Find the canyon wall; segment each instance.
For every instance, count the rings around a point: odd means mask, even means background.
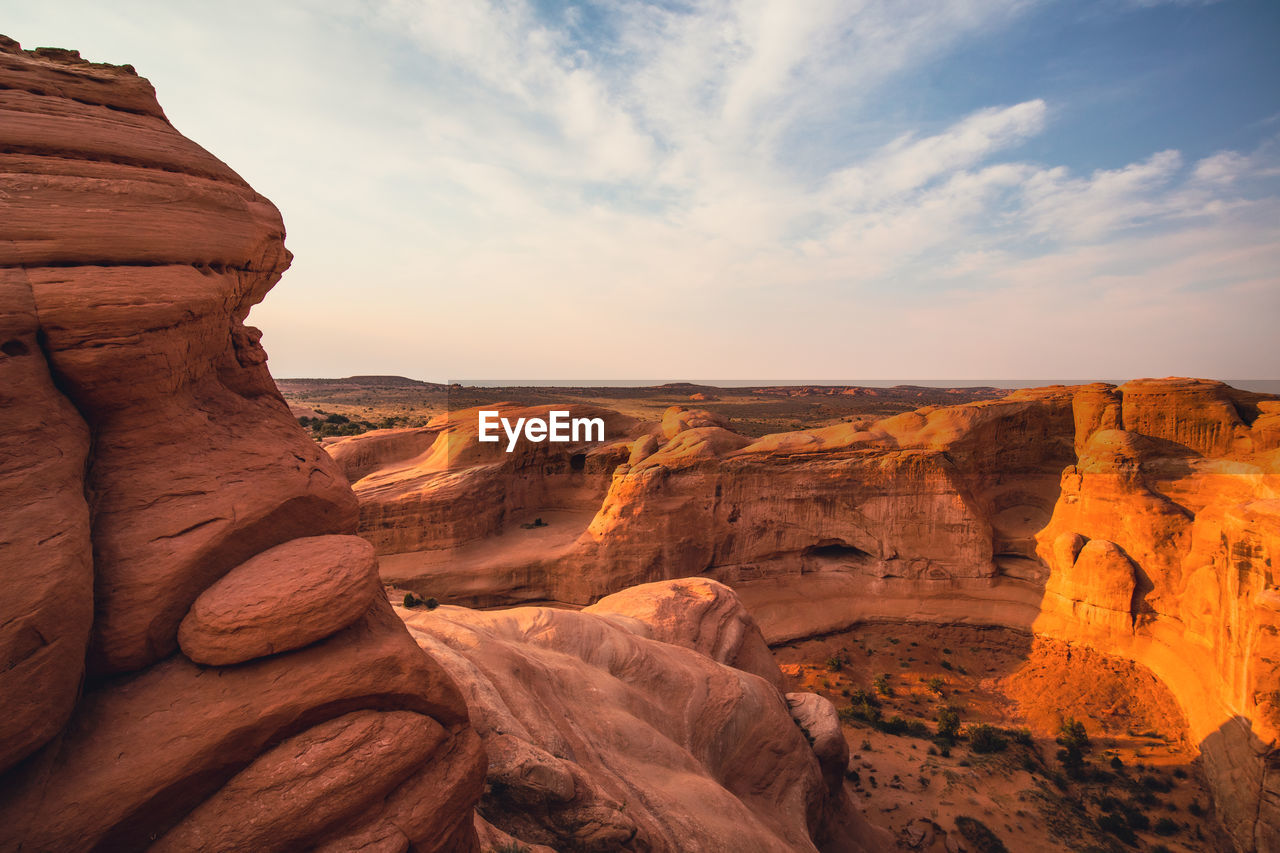
[[[289,264],[279,212],[225,165],[170,127],[148,82],[126,68],[89,63],[70,50],[26,50],[0,37],[0,447],[0,482],[6,501],[0,520],[0,706],[0,850],[91,850],[478,849],[472,815],[486,768],[483,749],[454,680],[416,645],[382,594],[372,547],[354,535],[359,507],[339,469],[297,426],[267,373],[258,333],[243,321]]]
[[[490,527],[485,566],[502,565],[481,591],[466,580],[469,552],[456,551],[448,572],[410,552],[383,562],[391,581],[447,601],[490,604],[540,598],[586,604],[631,585],[698,574],[734,586],[772,643],[839,630],[867,620],[913,620],[1001,625],[1083,644],[1142,663],[1174,689],[1200,745],[1228,832],[1241,850],[1272,850],[1280,831],[1280,714],[1280,595],[1273,571],[1280,541],[1280,401],[1210,381],[1173,379],[1024,390],[990,402],[924,409],[882,420],[746,439],[711,413],[673,408],[660,426],[638,425],[625,462],[614,469],[593,516],[581,518],[554,550],[521,545],[520,531]],[[355,487],[364,505],[378,501],[361,480]],[[418,499],[443,511],[428,492]]]

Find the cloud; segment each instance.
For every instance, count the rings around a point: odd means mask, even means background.
[[[1030,155],[1068,105],[1047,97],[886,116],[882,98],[907,75],[943,64],[954,49],[1000,32],[1036,4],[1020,0],[899,0],[652,3],[630,0],[559,7],[520,1],[381,0],[331,5],[231,2],[194,11],[123,0],[56,15],[33,3],[12,11],[14,36],[81,48],[87,57],[133,63],[153,81],[176,126],[224,158],[283,209],[297,261],[275,293],[255,311],[278,376],[397,372],[432,379],[500,377],[925,377],[961,371],[978,378],[1093,373],[1241,372],[1243,364],[1280,361],[1258,325],[1277,307],[1278,144],[1193,158],[1168,145],[1086,172]],[[1169,328],[1200,328],[1193,338],[1173,340]]]

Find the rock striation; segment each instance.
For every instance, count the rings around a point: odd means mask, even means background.
[[[753,621],[727,587],[702,578],[659,583],[611,596],[581,611],[532,607],[487,612],[447,606],[431,611],[400,611],[423,650],[443,664],[462,689],[488,756],[487,786],[477,810],[487,823],[521,842],[561,850],[854,851],[892,849],[888,836],[866,824],[842,788],[848,750],[839,755],[830,734],[844,744],[831,703],[811,694],[783,695],[773,681],[780,676]]]
[[[244,322],[291,261],[277,209],[224,164],[171,128],[149,84],[130,69],[87,62],[70,50],[25,50],[0,37],[0,418],[0,481],[6,497],[0,520],[0,706],[0,850],[477,849],[473,812],[484,774],[484,754],[451,676],[418,648],[380,591],[370,546],[354,537],[358,505],[339,468],[298,428],[267,371],[259,333]]]

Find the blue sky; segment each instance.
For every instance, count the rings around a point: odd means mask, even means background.
[[[0,0],[0,30],[25,44],[76,47],[89,59],[133,64],[152,81],[173,124],[226,161],[282,208],[296,264],[249,320],[260,327],[277,377],[396,373],[427,379],[855,379],[1116,377],[1185,374],[1231,378],[1275,378],[1280,346],[1280,5],[1271,0],[888,0],[697,3],[409,2],[19,3]]]

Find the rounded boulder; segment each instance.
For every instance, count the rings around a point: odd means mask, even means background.
[[[229,665],[307,646],[348,626],[366,612],[378,591],[376,559],[372,545],[357,536],[328,535],[295,539],[265,551],[233,569],[199,596],[180,625],[177,639],[184,654],[198,664]]]

